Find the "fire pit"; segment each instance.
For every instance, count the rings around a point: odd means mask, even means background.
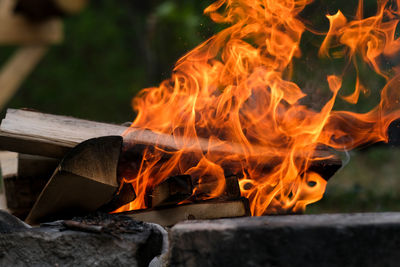
[[[16,172],[3,176],[9,211],[29,223],[33,228],[6,214],[2,214],[0,245],[11,250],[0,257],[4,264],[12,263],[19,255],[33,262],[18,262],[40,266],[43,257],[53,264],[119,264],[189,266],[279,266],[395,265],[400,258],[397,253],[400,243],[393,233],[398,232],[400,215],[396,213],[378,214],[294,215],[304,212],[306,206],[321,199],[328,181],[343,164],[338,153],[376,142],[388,141],[387,129],[392,122],[400,118],[399,69],[397,55],[400,50],[397,28],[400,14],[400,1],[378,1],[376,15],[364,17],[362,0],[351,21],[341,11],[327,16],[330,28],[324,33],[313,28],[301,17],[312,1],[292,0],[267,1],[255,0],[219,0],[204,10],[212,20],[228,26],[177,61],[171,78],[161,83],[159,87],[144,89],[132,102],[137,115],[130,127],[101,123],[25,110],[9,109],[0,127],[0,149],[19,152]],[[315,54],[328,60],[340,60],[341,70],[325,69],[318,86],[326,90],[326,100],[317,106],[295,75],[295,69],[302,54],[302,35],[307,34],[320,36],[322,42]],[[339,101],[354,105],[371,90],[358,72],[362,68],[367,68],[370,75],[385,80],[376,106],[363,113],[340,109]],[[22,201],[17,195],[22,184],[30,189]],[[347,93],[348,80],[354,81],[354,89]],[[161,226],[170,227],[169,238]],[[93,255],[106,257],[94,262]],[[88,248],[90,255],[79,253]]]

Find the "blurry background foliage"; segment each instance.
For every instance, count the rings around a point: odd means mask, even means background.
[[[78,15],[65,19],[65,41],[60,45],[54,46],[23,85],[8,106],[14,108],[27,107],[45,112],[72,116],[100,121],[120,123],[133,120],[135,115],[131,107],[131,98],[142,88],[158,85],[162,80],[169,77],[175,62],[183,55],[201,42],[220,30],[223,26],[213,24],[209,18],[203,15],[204,8],[214,1],[210,0],[126,0],[122,1],[108,0],[93,0],[85,11]],[[392,143],[388,145],[379,144],[369,148],[352,152],[344,156],[350,162],[329,181],[324,199],[308,208],[308,213],[325,212],[334,212],[400,210],[400,151],[393,145],[400,143],[398,126],[392,125]],[[293,78],[309,96],[305,99],[306,103],[317,109],[331,96],[325,81],[328,74],[337,73],[344,65],[344,60],[317,60],[316,55],[323,38],[307,32],[303,36],[301,47],[303,58],[294,60],[295,70]],[[307,25],[320,32],[327,31],[329,26],[325,14],[335,14],[339,8],[347,18],[351,19],[355,13],[357,1],[333,0],[316,0],[300,14]],[[384,81],[376,75],[372,75],[369,67],[363,64],[360,68],[361,80],[371,88],[367,95],[360,95],[360,104],[355,107],[339,99],[335,107],[365,112],[379,101],[379,93]],[[355,70],[350,68],[343,84],[343,94],[351,94],[355,83],[354,74]],[[376,13],[376,0],[364,0],[365,15],[370,16]],[[0,62],[4,62],[15,48],[11,47],[0,47]]]

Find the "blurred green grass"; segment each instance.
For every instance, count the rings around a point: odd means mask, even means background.
[[[349,162],[329,180],[323,199],[316,203],[312,204],[307,207],[306,213],[344,212],[391,211],[400,211],[400,147],[377,145],[361,151],[353,151],[349,153]]]

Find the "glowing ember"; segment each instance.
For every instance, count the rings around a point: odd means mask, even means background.
[[[303,0],[219,0],[204,10],[214,22],[230,25],[180,59],[177,63],[171,79],[164,81],[159,87],[144,89],[133,101],[133,107],[139,113],[132,126],[174,136],[181,149],[170,153],[171,157],[161,163],[162,154],[167,152],[160,150],[145,151],[142,163],[135,177],[124,177],[125,181],[133,184],[138,199],[118,211],[146,208],[144,200],[146,191],[176,173],[193,175],[199,182],[210,180],[217,181],[215,188],[208,198],[219,196],[225,187],[224,166],[232,162],[240,162],[240,184],[242,195],[249,199],[253,215],[282,212],[298,212],[304,210],[307,205],[321,199],[327,182],[316,173],[307,170],[317,145],[323,144],[339,150],[348,150],[367,143],[387,140],[387,128],[392,121],[400,117],[399,94],[399,67],[392,62],[393,68],[383,64],[384,60],[397,55],[400,49],[400,41],[394,37],[400,13],[399,8],[400,1],[379,1],[376,16],[363,18],[363,1],[359,3],[354,20],[350,21],[339,11],[334,15],[326,15],[331,25],[319,49],[319,56],[336,59],[343,58],[346,63],[340,75],[332,73],[319,83],[330,88],[330,98],[318,111],[301,102],[307,96],[292,77],[295,58],[301,58],[300,42],[304,33],[322,35],[314,30],[309,29],[299,15],[311,1]],[[361,114],[348,111],[332,110],[339,95],[350,104],[356,104],[360,94],[368,91],[368,84],[363,84],[357,75],[361,63],[388,81],[381,91],[381,102],[368,112]],[[349,95],[341,96],[342,85],[346,71],[350,67],[355,69],[355,90]],[[217,147],[232,152],[229,156],[200,148],[207,139],[210,147]],[[259,167],[272,158],[274,154],[274,167],[267,172]],[[180,159],[188,151],[199,151],[191,155],[191,163]]]

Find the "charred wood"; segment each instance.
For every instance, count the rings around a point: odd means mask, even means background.
[[[190,175],[179,175],[170,177],[158,185],[152,190],[148,196],[148,207],[155,207],[171,205],[177,204],[187,199],[192,195],[193,189],[192,180]]]

